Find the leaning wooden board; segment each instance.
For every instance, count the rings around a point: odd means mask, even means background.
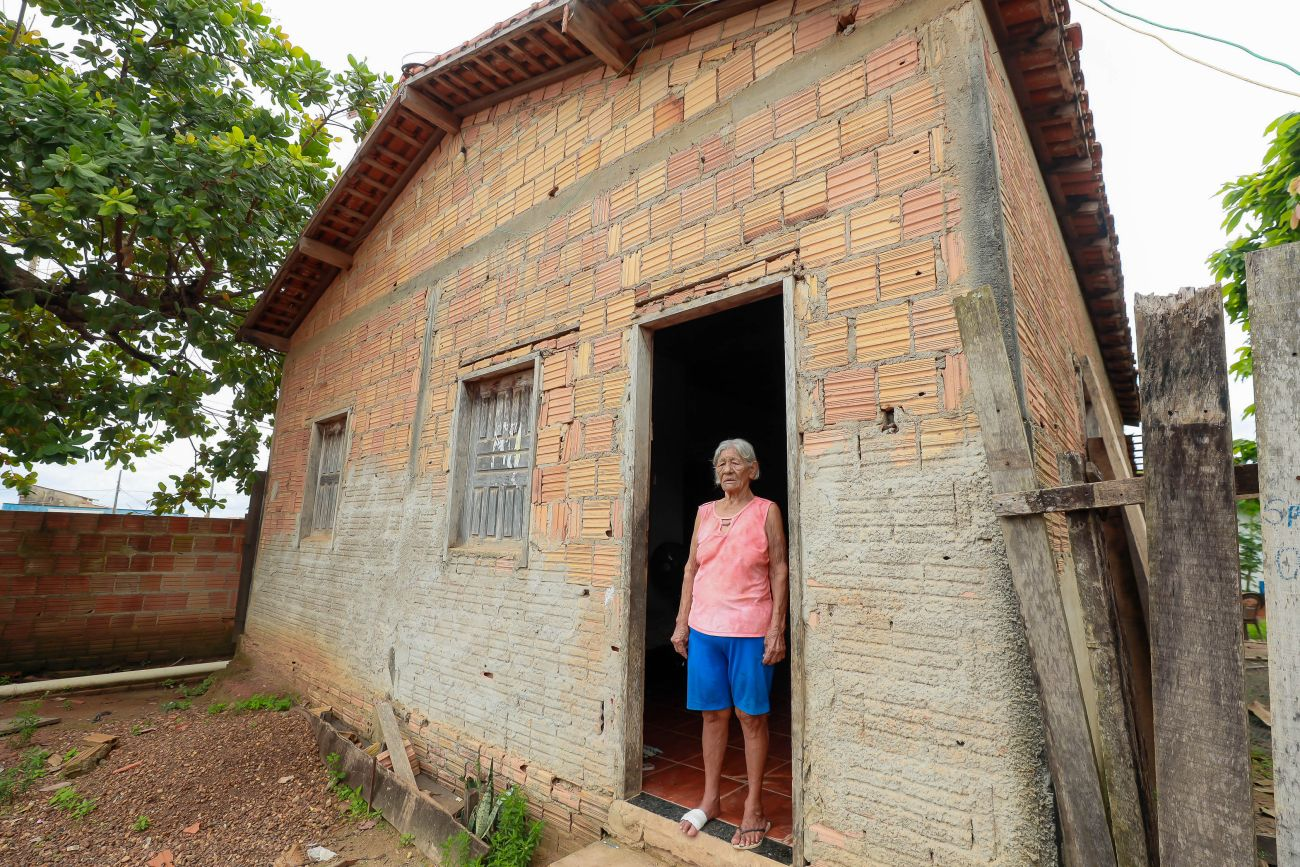
[[[1057,800],[1067,863],[1078,865],[1115,865],[1116,861],[1076,665],[1045,522],[1041,514],[999,518],[1043,714],[1047,759]],[[1025,423],[991,288],[982,287],[954,300],[963,348],[969,359],[970,378],[994,494],[1028,490],[1038,485]]]
[[[353,787],[360,787],[363,795],[371,806],[382,811],[384,818],[401,832],[413,834],[416,848],[437,863],[445,840],[467,829],[432,799],[399,781],[396,776],[379,766],[375,759],[338,733],[328,721],[329,713],[322,717],[300,709],[312,725],[321,757],[325,759],[332,754],[339,755],[338,768],[344,774],[343,783]],[[485,855],[488,850],[486,844],[471,835],[470,858]]]

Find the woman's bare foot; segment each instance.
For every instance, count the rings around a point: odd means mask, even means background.
[[[742,821],[731,841],[733,846],[740,847],[750,847],[758,845],[765,837],[768,827],[768,822],[763,811],[761,804],[752,805],[747,803],[744,812]]]
[[[703,801],[696,809],[704,813],[708,820],[711,820],[717,816],[720,811],[720,799],[716,797],[710,801]],[[689,837],[696,837],[700,831],[691,822],[683,818],[680,824],[680,828],[685,835]]]

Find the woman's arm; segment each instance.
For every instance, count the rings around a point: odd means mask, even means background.
[[[773,604],[769,628],[765,638],[763,664],[772,666],[786,657],[785,627],[788,609],[789,572],[786,539],[779,507],[773,502],[768,511],[765,527],[768,545],[769,571]]]
[[[697,551],[697,541],[701,515],[697,512],[694,529],[693,530],[688,559],[684,569],[684,576],[676,625],[670,642],[681,656],[686,657],[689,632],[688,622],[692,601],[694,579],[698,568]]]

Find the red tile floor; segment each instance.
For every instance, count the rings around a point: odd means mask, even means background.
[[[643,788],[645,792],[686,808],[696,806],[703,791],[704,777],[701,746],[701,714],[684,709],[680,700],[652,701],[648,695],[645,716],[644,743],[663,752],[646,760],[654,768],[643,774]],[[791,765],[790,718],[787,699],[782,706],[773,695],[775,709],[769,717],[770,743],[768,764],[763,787],[763,807],[772,824],[768,837],[789,845],[792,835]],[[724,760],[720,820],[740,826],[747,789],[742,732],[733,716],[727,756]]]

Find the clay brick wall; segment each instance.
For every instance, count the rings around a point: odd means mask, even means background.
[[[1040,482],[1046,486],[1059,484],[1058,456],[1066,451],[1084,453],[1086,437],[1080,380],[1076,370],[1076,360],[1087,357],[1103,382],[1105,369],[1081,291],[1004,70],[989,46],[985,58],[991,99],[1006,239],[1015,303],[1016,328],[1026,402],[1033,423],[1032,434]],[[1053,545],[1061,553],[1068,549],[1064,519],[1057,515],[1048,515]],[[1104,399],[1110,403],[1112,417],[1120,417],[1107,383]]]
[[[547,851],[561,852],[595,836],[619,785],[623,716],[627,590],[629,332],[638,317],[733,287],[794,276],[804,600],[806,694],[804,808],[797,830],[816,864],[1050,863],[1055,856],[1038,712],[996,524],[950,296],[967,288],[963,145],[978,133],[952,108],[982,71],[984,27],[977,5],[946,0],[858,3],[781,0],[644,52],[628,77],[601,70],[521,96],[474,116],[432,156],[294,335],[285,370],[246,645],[252,655],[294,673],[312,697],[365,726],[373,701],[392,696],[430,769],[452,780],[479,759],[503,765],[547,822]],[[457,378],[534,354],[542,370],[528,565],[444,549]],[[311,420],[348,409],[352,434],[333,535],[298,538]]]
[[[231,652],[244,532],[244,520],[46,512],[0,511],[0,671],[24,673],[134,665],[218,656]]]

